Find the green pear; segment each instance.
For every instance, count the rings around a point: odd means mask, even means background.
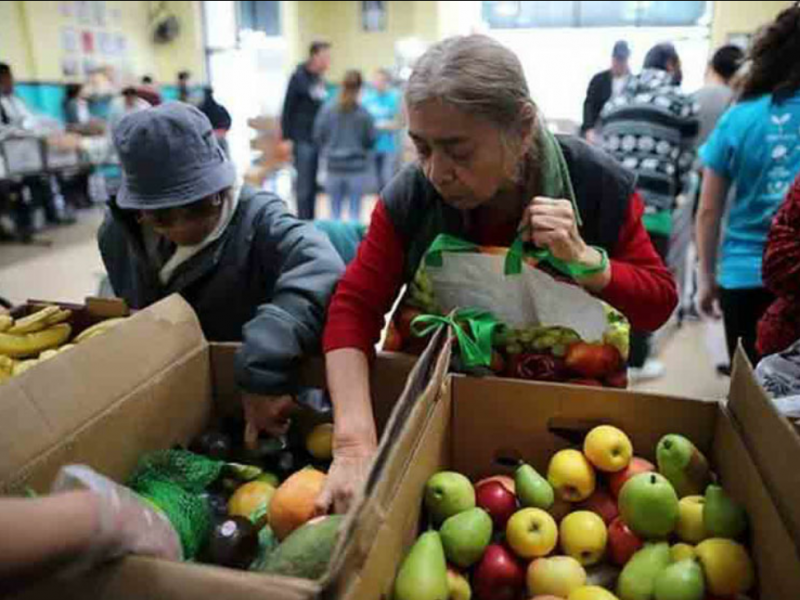
[[[708,462],[705,457],[690,440],[683,436],[675,434],[671,434],[663,436],[658,444],[656,452],[659,472],[669,480],[680,498],[692,495],[702,495],[707,487],[711,482],[711,474]]]
[[[450,517],[461,512],[474,508],[476,504],[475,490],[469,479],[460,473],[449,471],[442,471],[432,476],[426,484],[424,502],[425,506],[434,522],[440,524]]]
[[[439,533],[435,531],[430,531],[423,534],[418,538],[401,565],[395,581],[394,592],[394,600],[449,600],[449,590],[447,574],[447,566],[442,542]]]
[[[661,475],[656,473],[640,473],[627,481],[620,492],[618,503],[620,514],[625,524],[635,533],[644,539],[664,539],[676,529],[679,519],[679,501],[675,491],[669,481]]]
[[[653,600],[656,578],[670,565],[671,559],[670,548],[667,541],[648,545],[635,553],[622,570],[617,583],[617,594],[620,600]]]
[[[705,596],[705,584],[704,575],[701,567],[695,559],[686,559],[670,565],[658,574],[655,580],[654,591],[654,600],[703,600]]]
[[[745,509],[726,494],[722,487],[712,484],[707,487],[703,512],[704,525],[711,538],[737,539],[744,533],[747,527],[747,515]]]
[[[480,559],[491,540],[493,530],[491,518],[487,512],[480,508],[473,508],[455,515],[446,520],[439,531],[447,560],[459,567],[466,568],[470,567]]]
[[[515,471],[515,484],[516,494],[522,506],[548,510],[554,502],[554,491],[547,479],[543,477],[531,466],[527,464],[523,464]]]

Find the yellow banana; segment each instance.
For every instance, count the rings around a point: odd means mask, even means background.
[[[20,335],[12,335],[5,333],[0,334],[0,353],[12,358],[23,358],[37,355],[46,350],[58,347],[69,339],[71,328],[69,324],[59,324],[42,331]]]
[[[69,343],[70,344],[65,344],[59,348],[57,350],[58,354],[66,351],[75,347],[75,344]]]
[[[50,326],[58,324],[67,321],[72,315],[72,311],[68,309],[60,309],[60,310],[47,319],[47,325]]]
[[[54,357],[59,354],[59,350],[57,349],[50,349],[42,352],[39,356],[39,360],[42,361],[47,360]]]
[[[4,355],[0,355],[0,374],[5,373],[12,374],[15,361],[9,357]]]
[[[80,343],[103,333],[124,321],[126,318],[112,318],[98,323],[88,328],[75,337],[73,341],[75,343]]]
[[[11,328],[14,324],[14,320],[10,315],[4,314],[0,314],[0,333],[4,332]]]
[[[6,333],[16,335],[28,334],[44,330],[49,324],[47,320],[59,313],[61,309],[56,306],[48,306],[35,313],[21,319],[16,320],[14,324]]]

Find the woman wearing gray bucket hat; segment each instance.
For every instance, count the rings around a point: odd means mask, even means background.
[[[329,297],[345,266],[323,233],[292,216],[278,196],[237,184],[235,170],[217,144],[210,122],[197,108],[176,101],[132,114],[121,120],[112,134],[123,169],[122,183],[115,202],[111,202],[98,235],[99,246],[113,290],[133,308],[143,308],[171,294],[179,293],[194,307],[206,337],[213,341],[244,341],[237,358],[237,378],[241,387],[252,395],[279,397],[281,401],[265,402],[254,396],[246,398],[245,407],[249,424],[274,434],[282,419],[275,416],[275,411],[287,411],[292,403],[285,395],[295,392],[294,376],[303,356],[317,349]]]

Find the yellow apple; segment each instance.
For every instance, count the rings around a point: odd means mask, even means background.
[[[521,558],[529,560],[535,558],[546,556],[552,552],[556,545],[558,537],[558,528],[553,518],[544,510],[533,508],[526,508],[516,512],[509,520],[506,527],[506,539],[513,552]]]
[[[705,500],[704,496],[693,495],[682,498],[679,503],[679,518],[676,532],[680,540],[688,544],[697,544],[705,540],[708,536],[704,523],[703,513]]]
[[[465,576],[451,567],[448,567],[447,574],[448,589],[450,594],[449,600],[470,600],[472,595],[470,584]]]
[[[679,543],[671,546],[671,556],[673,562],[678,562],[682,560],[696,558],[696,551],[694,546],[684,543]]]
[[[568,600],[618,600],[617,596],[616,596],[604,588],[596,586],[583,586],[572,591],[568,597]]]
[[[591,430],[584,440],[584,453],[591,464],[600,471],[611,473],[621,471],[629,465],[633,455],[633,449],[632,444],[628,436],[618,428],[607,425],[601,425]]]
[[[561,521],[559,532],[559,536],[561,547],[565,554],[577,560],[585,567],[597,564],[603,558],[607,541],[607,528],[601,517],[595,513],[587,511],[578,511],[570,514]]]
[[[716,538],[704,540],[696,548],[696,552],[704,571],[708,590],[713,596],[727,597],[746,593],[754,585],[754,569],[751,559],[743,546],[731,540]]]
[[[570,557],[564,556],[536,559],[529,565],[527,573],[527,581],[529,593],[533,596],[542,595],[551,595],[561,598],[567,598],[571,592],[585,585],[586,581],[586,572],[579,562]]]
[[[559,497],[570,502],[580,502],[587,499],[594,492],[596,485],[596,475],[592,466],[582,453],[573,449],[558,451],[552,458],[549,465],[547,478]]]

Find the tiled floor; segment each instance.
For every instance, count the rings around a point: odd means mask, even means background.
[[[52,241],[51,247],[8,245],[0,245],[0,294],[16,304],[31,298],[67,301],[82,301],[86,296],[96,293],[104,271],[95,240],[96,231],[102,219],[102,209],[81,212],[79,224],[49,230],[39,237]],[[707,326],[701,323],[689,323],[673,331],[662,344],[661,357],[667,367],[667,377],[636,387],[645,391],[702,399],[719,399],[726,395],[729,380],[717,376],[714,369],[715,359],[720,354],[718,329],[710,336]],[[326,218],[330,215],[324,198],[319,205],[319,218]],[[375,199],[365,202],[364,215],[369,215]]]

